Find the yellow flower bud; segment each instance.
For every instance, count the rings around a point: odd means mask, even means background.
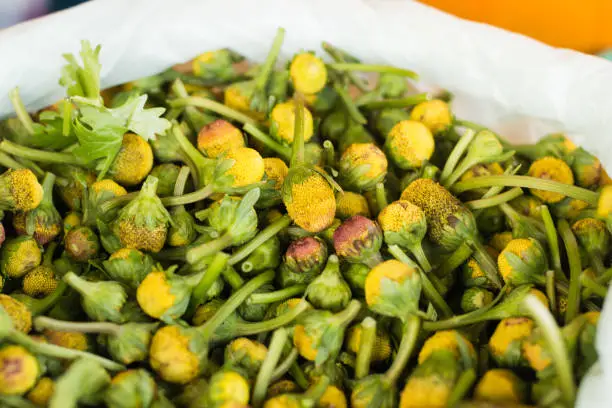
[[[533,162],[530,167],[528,173],[529,176],[547,180],[551,180],[570,185],[574,185],[574,177],[571,169],[563,160],[552,157],[544,157]],[[560,193],[551,192],[535,189],[530,189],[531,193],[542,200],[547,203],[556,203],[562,200],[565,196]]]

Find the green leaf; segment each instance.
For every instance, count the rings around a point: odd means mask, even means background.
[[[98,58],[101,47],[99,44],[93,50],[89,41],[83,40],[81,43],[81,49],[80,54],[82,61],[82,67],[79,63],[76,57],[72,54],[64,54],[64,57],[68,63],[62,68],[61,75],[59,83],[66,88],[68,96],[79,96],[91,99],[100,99],[100,72],[101,66]]]
[[[171,125],[168,120],[160,117],[166,110],[159,107],[155,108],[145,109],[145,105],[147,100],[147,95],[129,97],[124,104],[114,109],[108,109],[109,113],[116,118],[122,120],[125,126],[131,131],[141,136],[146,140],[154,139],[156,134],[161,134],[168,130]]]

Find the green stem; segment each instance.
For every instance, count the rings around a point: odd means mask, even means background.
[[[440,176],[441,182],[445,182],[454,170],[462,155],[464,154],[475,135],[475,131],[468,129],[461,137],[453,149],[448,157],[444,167]]]
[[[254,93],[259,92],[265,95],[266,88],[269,81],[269,78],[278,57],[284,39],[285,31],[283,28],[279,27],[267,56],[264,62],[260,67],[260,69],[254,81],[255,85]]]
[[[291,350],[285,359],[279,364],[277,366],[272,374],[270,382],[273,383],[281,379],[291,368],[296,361],[299,356],[298,348],[292,347]]]
[[[552,180],[548,180],[529,176],[505,175],[500,175],[496,176],[486,176],[478,177],[456,183],[452,188],[453,192],[456,194],[475,189],[494,186],[521,187],[559,193],[569,197],[587,202],[591,206],[596,207],[598,202],[599,194],[590,190]]]
[[[230,246],[233,241],[233,238],[230,233],[226,233],[218,238],[208,242],[199,245],[189,249],[186,253],[186,257],[187,261],[191,264],[195,264],[201,259],[207,256],[223,250],[229,246]]]
[[[564,243],[567,255],[570,273],[567,306],[565,318],[565,322],[566,324],[572,321],[578,314],[580,306],[580,277],[582,269],[579,251],[576,239],[567,221],[562,219],[558,223],[558,230]]]
[[[75,322],[58,320],[44,316],[39,316],[34,319],[33,324],[35,329],[40,332],[46,329],[49,329],[55,331],[89,333],[99,333],[117,336],[120,330],[120,326],[114,323],[102,322]]]
[[[256,290],[267,283],[271,282],[274,278],[274,271],[269,271],[261,274],[247,282],[239,289],[233,293],[217,311],[213,317],[202,325],[198,327],[201,331],[204,338],[208,340],[212,337],[215,331],[224,321],[228,319],[237,308]]]
[[[376,321],[370,317],[366,317],[361,324],[361,331],[360,342],[356,358],[355,373],[355,378],[360,379],[365,377],[369,374],[372,354],[374,345],[376,340]]]
[[[561,331],[549,311],[534,295],[528,294],[523,301],[522,305],[536,322],[540,328],[545,339],[548,344],[548,352],[553,356],[552,360],[556,368],[556,377],[565,402],[569,406],[573,406],[575,400],[576,388],[574,381],[571,363]]]
[[[553,268],[557,278],[563,281],[567,279],[563,272],[561,262],[558,238],[557,232],[550,212],[548,206],[542,205],[540,208],[540,213],[544,224],[548,245],[551,255]]]
[[[21,169],[27,167],[22,164],[16,160],[14,159],[9,155],[5,153],[0,151],[0,166],[2,166],[8,169]]]
[[[323,50],[337,63],[346,63],[345,54],[341,51],[327,42],[323,42],[322,45]],[[368,86],[356,75],[351,71],[347,71],[345,74],[348,79],[363,93],[368,92]]]
[[[223,277],[228,284],[233,288],[231,289],[237,290],[244,284],[244,280],[241,275],[236,272],[235,269],[231,268],[227,268],[223,270]]]
[[[42,183],[43,197],[42,201],[48,204],[53,204],[53,187],[55,183],[56,177],[53,173],[46,172]]]
[[[474,210],[483,209],[498,206],[499,204],[508,202],[522,195],[523,193],[522,189],[518,187],[509,190],[503,193],[498,194],[491,197],[474,200],[466,202],[465,204],[469,209]]]
[[[596,281],[601,284],[605,284],[604,285],[608,284],[611,279],[612,281],[612,268],[608,268],[602,275],[597,277]]]
[[[482,158],[478,157],[472,157],[469,152],[468,152],[463,160],[461,160],[449,176],[442,181],[442,185],[447,189],[450,189],[453,184],[465,173],[472,167],[479,164]]]
[[[411,355],[417,340],[420,329],[420,320],[417,316],[409,315],[405,323],[402,338],[395,357],[391,366],[383,377],[383,382],[390,386],[395,384],[401,373],[404,369]]]
[[[27,147],[16,144],[5,139],[0,144],[0,150],[17,157],[24,158],[37,162],[41,162],[59,164],[67,164],[81,166],[85,165],[71,153],[66,153],[46,151]]]
[[[190,174],[190,170],[189,166],[183,166],[179,171],[175,184],[173,192],[173,196],[182,196],[184,193],[188,179]]]
[[[463,243],[460,247],[455,250],[451,255],[442,262],[435,271],[435,275],[439,277],[443,277],[451,273],[469,259],[473,252],[469,245]]]
[[[430,99],[428,93],[420,93],[422,94],[411,95],[407,97],[403,98],[386,99],[377,101],[368,101],[358,104],[359,108],[370,110],[375,110],[391,108],[404,108],[413,106],[426,101]]]
[[[228,263],[230,265],[234,265],[248,257],[252,252],[264,243],[277,234],[282,230],[291,224],[292,220],[288,215],[284,215],[275,221],[260,232],[250,241],[239,249],[229,258]]]
[[[280,360],[283,349],[288,337],[285,329],[281,328],[276,330],[273,334],[264,360],[257,375],[253,391],[252,404],[254,408],[259,408],[262,404],[266,396],[267,390],[274,372],[275,368]]]
[[[447,406],[452,407],[456,406],[460,402],[461,402],[471,389],[477,377],[476,372],[473,368],[467,370],[462,372],[459,377],[448,399]]]
[[[474,240],[468,243],[472,248],[474,250],[473,254],[475,259],[481,267],[487,276],[487,277],[492,283],[495,286],[499,289],[503,286],[497,268],[497,266],[488,253],[484,248],[480,242]]]
[[[57,242],[53,241],[48,244],[48,245],[44,250],[42,262],[42,265],[52,267],[53,256],[58,245]]]
[[[357,316],[361,309],[361,302],[353,298],[345,309],[333,315],[330,319],[330,325],[336,325],[341,327],[345,327],[349,325],[353,319]]]
[[[181,107],[192,106],[202,108],[210,111],[224,117],[246,125],[247,124],[256,125],[257,121],[246,115],[214,100],[201,97],[192,96],[185,98],[180,98],[169,101],[169,105],[172,107]]]
[[[162,204],[167,207],[185,205],[195,203],[204,200],[214,193],[214,188],[212,184],[190,193],[178,196],[170,196],[161,198]]]
[[[608,291],[606,287],[596,282],[587,276],[582,273],[580,281],[581,285],[588,289],[592,292],[603,299],[605,299]]]
[[[227,265],[228,255],[222,252],[218,252],[213,259],[211,263],[208,267],[205,274],[202,277],[193,290],[190,303],[188,316],[195,312],[196,307],[203,303],[205,300],[206,294],[210,288],[217,280]]]
[[[298,94],[294,99],[295,103],[294,114],[295,117],[294,122],[294,138],[290,164],[292,168],[299,164],[304,163],[305,159],[304,146],[304,103],[303,98]]]
[[[373,268],[377,265],[383,262],[383,258],[379,252],[377,252],[372,254],[369,258],[363,260],[362,262],[366,265],[371,268]]]
[[[5,338],[9,341],[12,341],[25,347],[35,353],[44,355],[48,357],[70,360],[75,360],[79,358],[84,358],[91,359],[97,362],[105,368],[112,371],[121,371],[127,368],[123,365],[91,353],[73,349],[66,348],[47,343],[38,342],[34,340],[27,335],[23,333],[14,330]]]
[[[343,86],[336,82],[333,86],[334,89],[339,96],[345,108],[347,113],[350,117],[353,120],[359,124],[363,125],[367,123],[367,119],[362,115],[358,108],[343,87]]]
[[[376,198],[376,204],[378,208],[379,212],[386,208],[388,204],[387,196],[386,193],[384,183],[380,182],[376,184],[375,196]]]
[[[291,367],[289,371],[289,373],[299,387],[303,390],[307,389],[309,385],[309,380],[307,379],[305,374],[303,370],[298,363],[299,362],[295,362]]]
[[[68,100],[64,99],[62,103],[62,116],[63,120],[62,127],[62,136],[66,137],[70,136],[71,131],[72,115],[73,107],[72,103]]]
[[[38,406],[19,396],[14,395],[12,396],[0,396],[0,405],[9,408],[38,408]]]
[[[331,68],[338,71],[351,71],[368,72],[385,73],[408,77],[412,79],[418,79],[418,75],[413,71],[392,66],[380,65],[369,64],[353,63],[333,63],[328,65]]]
[[[291,149],[286,146],[281,144],[265,133],[256,126],[252,124],[247,124],[243,126],[243,130],[270,149],[280,156],[283,160],[288,161],[291,159]]]
[[[421,241],[407,248],[413,255],[416,259],[420,266],[424,272],[428,273],[433,269],[422,247]]]
[[[326,375],[322,375],[317,382],[308,388],[302,397],[307,400],[310,400],[311,405],[305,405],[307,406],[311,406],[319,400],[322,396],[328,387],[330,383],[330,379]]]
[[[34,304],[30,309],[32,316],[35,316],[43,314],[57,303],[63,295],[66,290],[68,286],[62,279],[58,284],[54,292],[42,299],[36,300]]]
[[[553,315],[557,316],[558,312],[556,296],[555,281],[555,271],[549,269],[546,273],[546,294],[549,302],[549,306],[551,311]]]
[[[100,206],[100,212],[104,214],[126,204],[138,196],[138,192],[136,190],[135,192],[131,192],[123,195],[114,197],[104,202]]]
[[[592,251],[589,253],[589,257],[590,263],[597,276],[601,276],[605,273],[606,269],[603,262],[602,258],[599,254]]]
[[[333,143],[329,140],[325,140],[323,143],[323,147],[325,155],[325,165],[334,168],[336,163],[335,160],[335,149]]]
[[[250,304],[268,304],[283,301],[296,296],[301,295],[305,292],[308,285],[304,284],[295,284],[297,285],[290,286],[286,288],[277,290],[272,292],[264,293],[254,293],[250,298]]]
[[[282,327],[286,326],[297,318],[302,313],[311,307],[308,302],[303,300],[288,311],[277,317],[260,322],[250,323],[237,323],[232,326],[230,334],[212,338],[216,341],[226,340],[230,338],[249,336],[270,331]]]
[[[26,109],[20,96],[19,89],[18,87],[14,87],[9,93],[9,98],[13,106],[17,116],[24,128],[30,136],[34,134],[34,127],[33,129],[34,122],[29,114]]]
[[[441,295],[439,293],[431,282],[426,273],[421,273],[420,275],[422,279],[422,288],[426,298],[431,302],[441,316],[443,316],[447,318],[453,316],[452,310]],[[390,245],[388,248],[389,252],[399,261],[408,265],[412,265],[412,262],[404,252],[396,245]]]

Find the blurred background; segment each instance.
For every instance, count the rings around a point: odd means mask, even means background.
[[[612,46],[612,27],[609,23],[609,19],[612,14],[612,0],[433,0],[420,0],[421,2],[470,20],[492,24],[511,31],[527,35],[551,45],[559,47],[570,48],[589,53],[600,53]],[[73,6],[87,0],[0,0],[0,29],[36,17]]]

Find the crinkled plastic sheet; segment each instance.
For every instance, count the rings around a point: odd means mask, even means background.
[[[391,64],[416,70],[426,83],[436,84],[453,92],[457,96],[453,107],[458,117],[483,123],[514,141],[533,141],[550,131],[564,131],[577,143],[598,156],[609,169],[612,165],[612,63],[573,51],[552,48],[531,39],[485,25],[465,21],[411,1],[393,0],[171,0],[96,0],[70,10],[19,25],[0,33],[0,95],[6,95],[11,88],[18,85],[28,108],[37,109],[54,102],[64,95],[57,83],[64,52],[78,53],[81,38],[102,44],[103,86],[110,86],[155,73],[207,50],[229,46],[253,60],[261,60],[266,53],[277,27],[282,26],[288,29],[282,55],[288,57],[300,49],[319,50],[322,39],[344,48],[369,63]],[[612,342],[612,305],[607,301],[597,337],[601,363],[591,371],[579,394],[579,407],[608,407],[612,405],[607,386],[612,385],[612,352],[604,346]],[[8,98],[1,98],[0,116],[9,115],[12,110]]]

